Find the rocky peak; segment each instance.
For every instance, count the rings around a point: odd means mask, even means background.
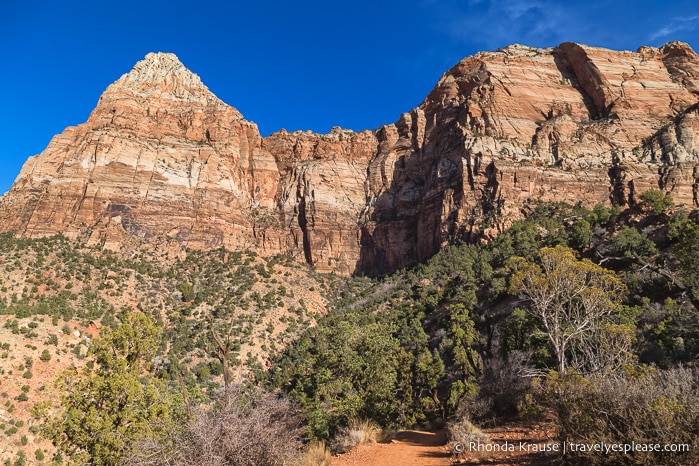
[[[660,50],[663,62],[673,80],[680,83],[688,90],[696,95],[699,95],[699,57],[687,43],[676,41],[665,44]]]
[[[158,52],[147,54],[144,59],[136,63],[133,69],[107,88],[100,101],[121,96],[125,94],[134,94],[146,100],[157,99],[164,99],[191,102],[224,104],[202,83],[200,77],[185,67],[175,54]]]
[[[131,71],[123,75],[106,89],[85,125],[81,125],[83,132],[108,130],[112,134],[120,133],[125,137],[163,138],[170,137],[186,141],[221,141],[234,125],[245,121],[239,111],[223,102],[206,87],[198,75],[187,69],[173,53],[148,53],[144,59],[136,63]],[[253,123],[244,122],[253,127]]]

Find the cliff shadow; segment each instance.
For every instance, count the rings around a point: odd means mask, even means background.
[[[368,199],[366,220],[360,227],[360,255],[353,274],[375,276],[383,276],[424,261],[439,251],[444,241],[457,236],[458,209],[463,203],[464,168],[462,163],[463,145],[463,133],[457,128],[456,118],[452,118],[451,124],[424,129],[425,139],[418,140],[415,134],[422,133],[416,126],[415,118],[412,126],[397,127],[401,135],[396,143],[379,151],[376,161],[369,166],[367,177],[372,180],[372,170],[385,170],[384,164],[389,163],[388,153],[392,151],[400,153],[393,163],[391,182],[374,197]]]

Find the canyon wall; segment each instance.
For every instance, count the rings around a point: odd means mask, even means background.
[[[643,47],[636,52],[621,52],[568,43],[547,50],[517,45],[463,59],[444,75],[421,105],[375,132],[356,132],[335,128],[327,134],[281,131],[262,139],[256,125],[219,99],[172,54],[150,54],[105,91],[87,122],[58,134],[41,154],[28,159],[9,192],[0,199],[0,224],[4,230],[31,238],[61,233],[86,244],[126,252],[142,247],[252,249],[264,255],[288,254],[308,262],[319,271],[379,275],[422,261],[456,239],[474,241],[491,239],[522,215],[527,205],[539,201],[633,204],[642,190],[663,189],[679,203],[696,206],[699,173],[699,59],[687,44],[670,43],[660,48]]]

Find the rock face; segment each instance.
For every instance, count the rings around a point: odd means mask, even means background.
[[[536,201],[634,204],[637,194],[650,188],[666,190],[679,203],[697,205],[699,178],[699,57],[684,43],[670,43],[660,48],[643,47],[637,52],[619,52],[566,43],[550,50],[516,45],[466,58],[446,73],[421,105],[376,132],[354,132],[335,128],[328,134],[280,131],[262,139],[255,124],[244,120],[238,111],[219,100],[171,54],[150,54],[106,90],[87,122],[57,135],[42,154],[29,158],[10,191],[0,199],[0,223],[4,229],[32,237],[59,233],[116,250],[144,245],[151,247],[254,249],[265,255],[283,253],[302,258],[323,272],[382,274],[424,260],[455,239],[490,239],[522,215],[523,204]]]
[[[199,248],[225,246],[233,248],[255,247],[250,211],[254,208],[268,209],[273,207],[279,175],[274,158],[262,149],[262,140],[255,124],[244,120],[239,112],[218,99],[189,71],[170,53],[149,55],[107,89],[85,124],[69,128],[54,138],[43,153],[28,160],[9,193],[3,198],[4,224],[12,230],[28,236],[39,236],[61,232],[69,236],[89,236],[92,243],[106,241],[116,248],[125,235],[145,241],[171,238],[184,244]]]

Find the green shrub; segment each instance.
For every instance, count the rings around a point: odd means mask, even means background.
[[[13,466],[26,466],[27,462],[26,461],[26,454],[22,451],[21,451],[17,453],[17,458],[13,464]]]
[[[657,214],[662,213],[674,205],[673,198],[659,190],[649,190],[640,194],[639,197],[642,203],[648,206]]]
[[[211,375],[214,376],[218,376],[222,374],[223,372],[223,368],[222,363],[218,360],[212,360],[209,364],[209,370]]]
[[[579,250],[588,247],[592,241],[593,234],[592,233],[592,228],[589,222],[584,219],[578,219],[573,223],[570,235],[570,245],[574,248]]]
[[[656,247],[654,243],[640,233],[634,228],[624,226],[613,238],[607,252],[611,255],[616,256],[621,256],[629,258],[633,258],[635,254],[641,257],[648,257],[656,252]]]
[[[209,381],[211,378],[211,374],[208,366],[202,364],[197,368],[195,372],[197,377],[199,381],[204,382]]]
[[[605,205],[600,203],[594,206],[593,211],[593,221],[596,225],[603,226],[607,225],[612,213]]]
[[[176,289],[182,294],[183,300],[186,302],[193,301],[195,297],[195,292],[193,286],[188,283],[182,283],[177,284]]]

